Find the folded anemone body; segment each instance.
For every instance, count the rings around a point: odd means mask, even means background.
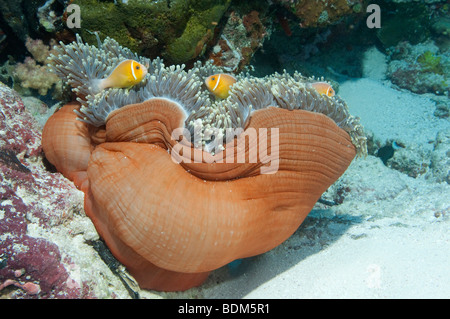
[[[137,56],[110,39],[106,39],[98,49],[78,41],[59,48],[52,62],[55,72],[71,85],[78,98],[76,102],[66,105],[50,118],[43,131],[43,149],[50,162],[85,193],[85,210],[112,252],[129,270],[142,288],[170,291],[187,289],[202,283],[210,272],[234,260],[263,253],[279,245],[297,229],[321,195],[346,169],[355,156],[366,154],[366,141],[358,119],[351,116],[344,101],[337,96],[331,98],[318,92],[308,84],[314,81],[299,75],[277,74],[263,78],[242,75],[238,76],[226,99],[213,100],[204,84],[206,77],[222,72],[211,65],[196,64],[191,70],[184,70],[184,66],[165,67],[160,59],[151,61]],[[132,59],[149,66],[145,80],[129,89],[106,89],[98,93],[91,87],[92,80],[106,77],[118,62],[124,59]]]

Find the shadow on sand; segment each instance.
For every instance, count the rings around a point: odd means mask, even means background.
[[[237,299],[242,298],[265,283],[298,264],[308,257],[325,249],[336,241],[342,236],[354,225],[363,222],[361,218],[346,214],[336,215],[332,209],[314,209],[292,236],[279,246],[264,254],[253,257],[237,260],[213,272],[202,286],[184,292],[168,293],[155,292],[163,298],[212,298]]]

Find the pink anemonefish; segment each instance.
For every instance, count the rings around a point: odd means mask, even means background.
[[[96,83],[95,83],[100,91],[109,88],[128,88],[135,85],[143,80],[147,73],[148,72],[147,67],[138,62],[133,60],[127,59],[118,64],[117,66],[111,73],[107,78],[103,79],[96,80]]]
[[[335,91],[333,89],[331,85],[325,82],[314,82],[316,83],[311,83],[311,85],[318,93],[326,95],[330,97],[332,97],[335,95]]]
[[[227,98],[229,94],[230,87],[237,81],[236,78],[231,75],[225,74],[216,74],[208,77],[205,81],[205,83],[209,91],[215,95],[217,97],[223,99]]]

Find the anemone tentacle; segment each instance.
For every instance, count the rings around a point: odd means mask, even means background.
[[[77,114],[81,120],[98,127],[104,125],[110,113],[126,105],[140,103],[150,99],[163,97],[172,100],[181,106],[186,114],[185,126],[191,134],[199,130],[205,139],[205,150],[212,150],[218,143],[217,136],[226,137],[225,129],[246,128],[253,111],[273,106],[290,110],[300,109],[323,114],[331,118],[335,123],[349,134],[359,156],[367,154],[366,137],[358,118],[351,116],[344,100],[338,96],[330,97],[320,94],[310,85],[316,79],[307,78],[296,72],[291,75],[284,71],[281,75],[277,73],[263,78],[257,78],[247,74],[238,75],[236,83],[231,87],[229,97],[224,100],[215,100],[205,88],[203,81],[207,76],[224,71],[209,62],[203,64],[196,62],[191,70],[186,70],[184,65],[166,67],[160,57],[153,60],[137,55],[130,50],[121,46],[114,40],[108,37],[97,47],[84,43],[77,33],[76,41],[68,45],[62,44],[56,48],[56,55],[52,55],[49,64],[57,75],[65,80],[73,89],[81,106]],[[106,78],[123,59],[133,59],[148,66],[148,73],[144,81],[129,89],[121,89],[111,88],[97,93],[93,87],[93,80]]]

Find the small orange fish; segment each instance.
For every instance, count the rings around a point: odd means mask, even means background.
[[[109,88],[128,88],[135,85],[143,80],[147,73],[148,72],[147,67],[138,62],[133,60],[128,59],[121,62],[111,73],[107,78],[98,80],[95,83],[100,91]]]
[[[314,82],[316,83],[311,83],[311,85],[318,93],[328,95],[326,96],[333,97],[335,94],[335,92],[330,84],[325,82]]]
[[[209,91],[215,95],[217,97],[223,99],[227,98],[229,94],[230,87],[237,81],[236,78],[231,75],[225,74],[216,74],[208,77],[205,81],[205,83]]]

